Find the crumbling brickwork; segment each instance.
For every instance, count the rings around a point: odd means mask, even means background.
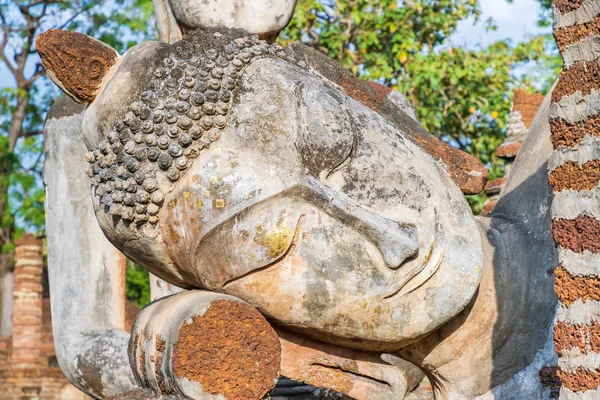
[[[19,400],[36,398],[40,400],[84,400],[89,398],[69,383],[62,373],[56,362],[53,341],[49,297],[44,295],[44,277],[43,242],[29,235],[25,235],[22,239],[16,241],[13,302],[13,331],[11,337],[0,337],[0,399],[5,400]]]
[[[549,181],[554,190],[552,233],[560,253],[559,265],[555,271],[555,291],[560,301],[554,328],[554,345],[559,358],[556,376],[560,385],[559,398],[582,399],[600,398],[600,355],[599,351],[600,279],[598,267],[600,263],[600,209],[599,205],[600,181],[600,138],[596,127],[600,109],[598,102],[600,64],[594,44],[600,34],[599,25],[600,1],[594,0],[568,2],[554,0],[555,35],[565,66],[552,95],[550,114],[551,137],[554,150],[549,162]]]

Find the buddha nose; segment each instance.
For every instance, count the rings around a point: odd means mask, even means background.
[[[400,224],[390,221],[389,228],[372,238],[382,254],[384,262],[388,268],[395,270],[401,267],[407,261],[417,256],[419,249],[419,244],[416,226],[409,224]]]

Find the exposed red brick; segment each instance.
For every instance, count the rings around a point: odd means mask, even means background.
[[[493,210],[497,203],[497,200],[493,200],[486,202],[482,208],[481,214],[484,216],[486,216],[490,214]]]
[[[385,101],[386,97],[394,90],[386,86],[376,82],[370,81],[365,81],[371,88],[373,91],[375,95],[376,102],[380,102]]]
[[[126,300],[125,309],[125,330],[130,333],[135,322],[136,317],[140,310],[135,304],[128,300]]]
[[[73,98],[79,102],[91,102],[95,97],[103,78],[117,61],[118,55],[113,49],[85,35],[74,32],[52,29],[39,35],[36,41],[36,47],[45,69],[52,73]]]
[[[166,343],[160,336],[156,336],[156,349],[157,355],[155,358],[154,365],[155,371],[159,371],[163,359],[164,353],[166,349]],[[157,378],[157,384],[159,388],[161,394],[166,394],[166,388],[164,379],[162,374],[156,374]]]
[[[583,353],[587,353],[591,352],[600,353],[600,324],[596,321],[592,321],[590,325],[584,324],[574,325],[566,322],[556,321],[554,328],[554,344],[556,353],[561,355],[563,351],[577,348]]]
[[[515,89],[513,97],[513,104],[512,111],[520,112],[524,125],[528,128],[530,127],[544,99],[543,95],[539,93],[529,93],[523,89]]]
[[[582,190],[589,191],[600,183],[600,160],[594,160],[586,162],[582,165],[575,161],[567,161],[549,173],[549,182],[555,190],[553,191],[573,190],[580,191]]]
[[[15,264],[19,266],[14,270],[13,315],[12,350],[12,364],[21,368],[26,367],[41,367],[46,361],[42,359],[40,347],[42,327],[42,271],[43,267],[42,248],[42,242],[26,234],[23,238],[16,242],[15,257]],[[37,269],[39,273],[34,274],[30,273]]]
[[[591,300],[600,301],[600,279],[596,277],[572,276],[564,267],[560,266],[555,270],[555,290],[560,302],[568,307],[580,298],[582,301]]]
[[[581,253],[585,250],[594,253],[600,253],[600,221],[591,217],[583,215],[579,215],[576,219],[571,220],[567,219],[556,219],[552,221],[552,233],[556,243],[566,249],[571,250],[577,253]]]
[[[40,240],[35,238],[35,236],[30,234],[25,234],[20,238],[15,240],[15,246],[19,247],[24,246],[32,245],[37,246],[41,244]],[[17,248],[15,251],[18,252],[22,250]]]
[[[597,114],[575,124],[569,124],[565,121],[561,119],[550,119],[551,135],[551,140],[555,149],[561,146],[572,147],[580,143],[586,135],[595,136],[600,136],[600,115]]]
[[[505,158],[515,158],[517,155],[523,143],[519,142],[514,142],[516,143],[511,143],[502,145],[497,148],[495,152],[496,157],[507,159]]]
[[[38,321],[39,321],[39,315],[16,315],[18,316],[13,316],[13,324],[14,326],[34,324]]]
[[[485,187],[485,193],[489,194],[492,193],[499,193],[503,186],[505,184],[507,180],[505,177],[500,177],[502,178],[498,178],[488,181],[488,182]]]
[[[591,390],[596,390],[600,384],[600,372],[594,371],[590,371],[580,367],[579,367],[573,372],[568,372],[558,369],[558,375],[564,387],[565,387],[574,392],[585,392]]]
[[[200,383],[206,393],[219,394],[230,399],[259,399],[266,395],[274,386],[279,375],[281,348],[277,334],[260,313],[245,303],[222,300],[213,301],[203,316],[194,318],[191,323],[184,323],[179,331],[178,342],[174,347],[173,360],[173,369],[177,377]]]
[[[552,3],[553,7],[561,13],[563,14],[577,10],[586,0],[554,0]]]
[[[568,45],[576,43],[589,36],[600,34],[600,17],[597,17],[588,22],[558,29],[553,32],[560,52],[563,53],[565,49]]]
[[[560,78],[552,93],[552,102],[559,102],[562,97],[573,94],[580,90],[583,96],[590,94],[592,89],[600,90],[600,67],[597,60],[593,61],[576,63],[567,70],[563,70],[560,75]]]

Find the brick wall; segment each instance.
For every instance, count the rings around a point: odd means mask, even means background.
[[[43,260],[43,243],[31,236],[27,235],[20,240],[16,241],[13,302],[13,337],[0,337],[0,399],[5,400],[83,400],[90,399],[69,383],[56,365],[52,331],[50,308],[50,298],[43,296],[44,265]]]
[[[40,349],[42,322],[42,278],[43,264],[42,249],[43,243],[31,236],[26,236],[16,242],[15,255],[13,305],[12,366],[17,368],[26,367],[38,367],[43,366]]]

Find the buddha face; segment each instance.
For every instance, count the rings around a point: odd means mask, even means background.
[[[250,33],[263,35],[278,33],[289,23],[295,8],[296,0],[176,0],[168,0],[178,21],[189,28],[210,27],[242,28]]]
[[[254,38],[234,38],[226,31],[193,34],[174,47],[152,42],[133,48],[118,61],[83,116],[83,131],[89,150],[88,159],[96,216],[107,237],[125,254],[156,275],[176,285],[228,293],[249,302],[276,323],[327,342],[360,349],[389,351],[401,348],[440,327],[464,309],[472,299],[480,281],[483,261],[480,233],[462,193],[442,168],[404,133],[412,127],[395,126],[324,79],[291,63],[292,53]]]
[[[319,79],[278,60],[261,60],[249,66],[240,82],[239,97],[232,109],[232,124],[218,142],[219,151],[205,153],[194,165],[186,188],[170,197],[174,203],[167,218],[170,226],[184,226],[187,218],[200,216],[188,206],[199,201],[210,206],[201,211],[208,224],[219,223],[217,228],[209,227],[196,248],[196,257],[190,263],[200,275],[205,286],[246,300],[279,324],[334,344],[367,350],[388,351],[395,350],[435,330],[463,310],[472,298],[478,286],[483,267],[480,233],[465,199],[448,175],[422,149],[382,118],[334,88],[329,88]],[[180,255],[186,246],[173,246],[189,235],[189,229],[178,229],[167,239]]]

